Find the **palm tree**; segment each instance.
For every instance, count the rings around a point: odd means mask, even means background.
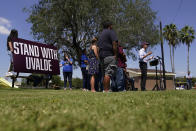
[[[164,39],[168,41],[168,44],[170,48],[170,57],[172,72],[175,73],[174,57],[174,51],[176,47],[179,42],[179,32],[175,24],[169,24],[171,25],[166,25],[163,30],[164,31],[163,33]]]
[[[190,51],[189,51],[191,43],[192,43],[195,38],[195,31],[192,27],[188,26],[186,26],[182,28],[180,32],[180,41],[185,44],[186,44],[188,48],[186,49],[188,49],[187,60],[187,74],[190,70],[189,59],[189,55]]]

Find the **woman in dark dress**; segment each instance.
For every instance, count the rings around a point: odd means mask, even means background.
[[[99,70],[99,63],[98,59],[99,61],[98,49],[96,43],[97,43],[97,39],[95,37],[92,41],[91,47],[90,48],[89,59],[88,63],[89,61],[89,68],[88,72],[90,76],[91,75],[90,83],[91,85],[91,92],[96,92],[95,89],[95,76],[98,74]]]

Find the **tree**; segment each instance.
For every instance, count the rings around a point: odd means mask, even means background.
[[[188,51],[187,54],[187,74],[190,70],[189,57],[190,50],[189,52],[190,49],[190,46],[193,41],[194,41],[195,37],[195,31],[192,27],[188,26],[186,26],[182,28],[180,32],[180,40],[181,42],[186,44],[187,46]]]
[[[65,50],[70,54],[76,63],[76,65],[80,65],[80,58],[82,49],[86,49],[88,47],[93,36],[97,36],[101,30],[101,23],[106,20],[112,21],[121,43],[124,43],[127,49],[127,54],[133,56],[135,55],[130,51],[135,47],[137,47],[139,42],[143,41],[147,41],[153,45],[157,44],[159,39],[158,31],[158,27],[154,23],[156,17],[156,13],[151,10],[150,5],[150,0],[134,0],[136,1],[128,0],[40,0],[38,4],[33,5],[30,9],[25,9],[29,14],[28,22],[32,24],[31,30],[35,38],[46,43],[49,43],[57,46],[60,51]]]
[[[174,58],[174,51],[176,47],[179,42],[179,32],[175,24],[169,24],[171,25],[166,25],[163,30],[164,31],[163,34],[164,38],[168,41],[168,44],[170,48],[170,57],[172,72],[175,73],[175,69]]]

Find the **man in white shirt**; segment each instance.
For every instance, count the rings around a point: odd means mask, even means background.
[[[190,71],[188,71],[188,74],[186,76],[188,87],[187,89],[192,89],[192,74],[191,76]]]
[[[139,51],[139,64],[141,72],[141,90],[144,91],[146,90],[145,85],[146,85],[147,73],[147,63],[151,58],[152,60],[152,57],[150,58],[147,57],[149,56],[153,53],[151,51],[147,53],[146,52],[147,46],[148,48],[149,43],[145,42],[143,42],[141,46],[142,47]]]

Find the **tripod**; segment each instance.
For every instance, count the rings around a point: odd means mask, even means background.
[[[161,82],[162,84],[161,78],[160,79],[160,86],[159,88],[158,81],[157,68],[157,67],[160,62],[160,77],[161,77],[161,60],[159,59],[161,59],[158,55],[157,58],[156,58],[150,62],[151,67],[152,66],[155,66],[156,72],[156,83],[153,89],[151,90],[161,90],[162,89],[162,85]]]
[[[157,65],[155,66],[156,72],[156,83],[153,89],[152,88],[153,92],[155,90],[160,90],[160,87],[158,85],[158,80],[157,69]]]

